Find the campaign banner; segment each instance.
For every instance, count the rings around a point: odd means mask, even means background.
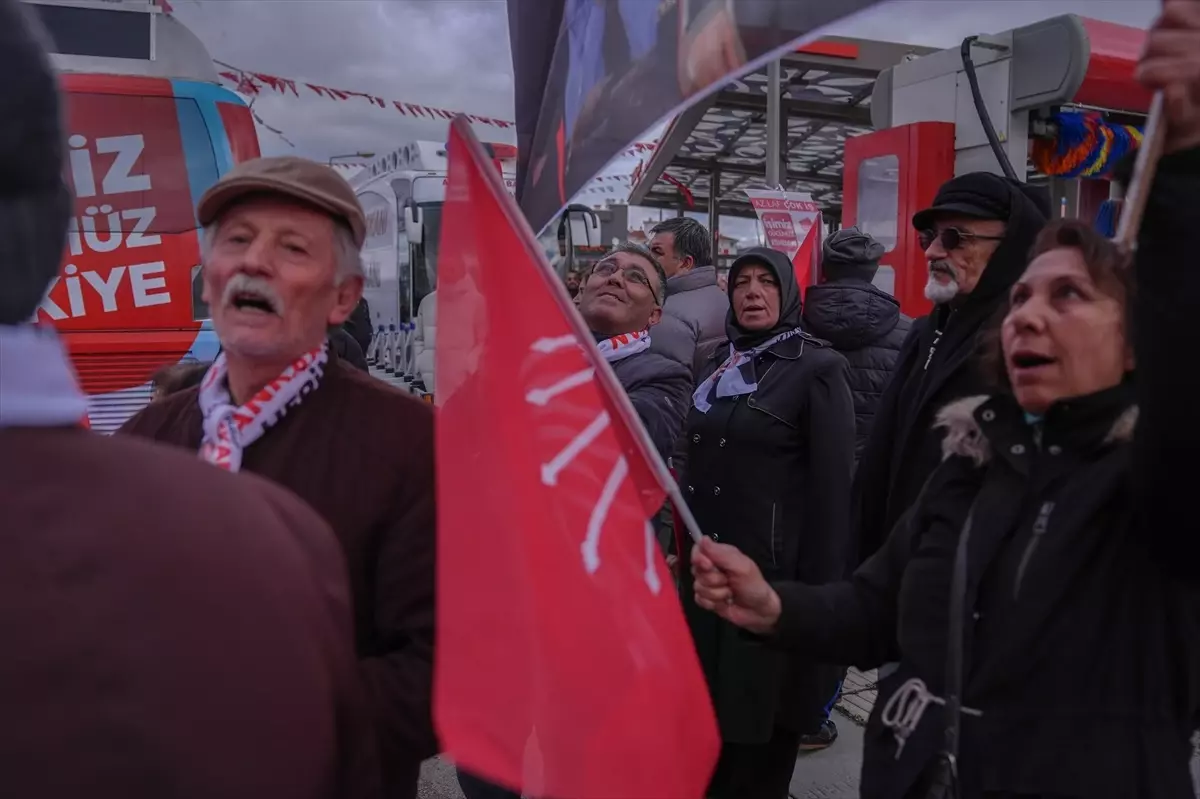
[[[802,289],[817,277],[823,236],[822,214],[819,207],[808,193],[744,189],[763,227],[768,246],[785,254],[792,260],[795,267],[798,284]]]
[[[510,37],[513,51],[518,154],[517,199],[532,229],[541,231],[595,175],[649,130],[730,82],[816,37],[822,27],[876,5],[877,0],[693,0],[508,0]]]

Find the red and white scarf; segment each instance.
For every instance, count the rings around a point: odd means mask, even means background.
[[[280,376],[265,386],[241,406],[233,405],[227,385],[228,368],[225,352],[219,355],[204,377],[199,392],[199,403],[203,416],[203,439],[199,454],[206,461],[231,472],[239,471],[244,450],[282,420],[287,413],[319,386],[328,357],[327,342],[302,355],[286,368]]]
[[[607,362],[612,363],[622,359],[649,349],[651,344],[649,330],[618,335],[598,342],[598,347]]]

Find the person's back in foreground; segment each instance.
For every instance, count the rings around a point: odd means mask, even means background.
[[[333,799],[376,795],[371,732],[362,712],[351,635],[349,596],[336,542],[324,524],[294,496],[250,475],[232,477],[183,453],[128,438],[109,438],[66,427],[5,427],[0,430],[0,502],[7,520],[0,530],[0,639],[9,655],[0,661],[0,792],[8,796],[72,799],[83,796],[255,799]]]
[[[88,410],[61,345],[52,332],[27,324],[58,268],[72,206],[63,173],[58,91],[26,11],[13,0],[0,0],[0,70],[11,77],[0,90],[0,502],[5,517],[0,531],[0,796],[69,799],[86,796],[128,799],[333,799],[379,795],[371,732],[360,712],[346,577],[331,531],[295,497],[256,479],[225,474],[187,455],[135,441],[102,438],[80,429]]]

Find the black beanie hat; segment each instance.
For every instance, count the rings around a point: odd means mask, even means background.
[[[880,259],[886,253],[886,248],[874,238],[857,227],[849,227],[837,231],[826,239],[823,248],[821,270],[823,278],[827,280],[841,280],[854,279],[871,282],[877,273]]]
[[[7,76],[0,84],[0,325],[16,325],[30,320],[61,263],[72,200],[62,177],[64,153],[58,85],[51,68],[44,44],[46,35],[28,7],[15,0],[0,0],[0,74]]]

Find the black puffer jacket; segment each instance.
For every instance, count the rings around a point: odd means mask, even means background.
[[[855,464],[862,455],[880,399],[895,369],[900,350],[911,327],[912,320],[901,313],[897,299],[865,281],[846,279],[809,287],[805,299],[802,328],[816,337],[828,341],[850,363],[849,382],[854,401],[856,427]]]

